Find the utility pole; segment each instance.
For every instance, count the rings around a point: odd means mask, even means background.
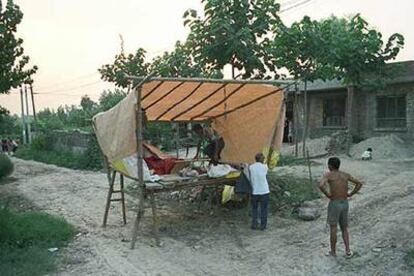
[[[26,136],[26,128],[25,115],[24,108],[23,91],[23,87],[21,84],[20,88],[21,104],[21,112],[22,128],[23,144],[25,144],[27,143]]]
[[[33,88],[32,84],[30,84],[30,88],[31,94],[32,105],[33,115],[35,123],[37,123],[37,118],[35,106],[34,95]]]
[[[27,141],[30,145],[31,141],[31,124],[29,108],[27,90],[27,85],[25,85],[25,90],[24,88],[26,105],[27,117],[27,137],[28,137]]]

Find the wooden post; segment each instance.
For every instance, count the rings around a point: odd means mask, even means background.
[[[21,84],[20,88],[21,104],[22,127],[22,140],[23,144],[26,144],[27,142],[26,128],[26,124],[24,106],[24,98],[23,87]]]
[[[137,161],[138,179],[139,201],[138,209],[137,214],[133,228],[131,245],[131,249],[134,249],[138,233],[140,221],[144,214],[145,185],[143,177],[143,142],[142,125],[143,127],[142,112],[141,100],[142,92],[141,94],[142,87],[140,84],[136,89],[136,98],[137,102],[136,107],[136,127],[137,149]]]
[[[350,150],[352,142],[352,136],[353,132],[352,125],[353,124],[352,120],[353,116],[352,117],[353,107],[353,102],[354,90],[354,86],[350,85],[347,88],[347,115],[346,113],[347,119],[347,132],[348,130],[347,137],[346,152],[349,157],[350,153]]]
[[[175,136],[176,152],[176,158],[179,159],[179,135],[180,137],[179,130],[179,123],[177,123],[173,124],[175,125]]]
[[[116,171],[112,171],[112,177],[109,172],[108,172],[109,188],[107,196],[107,201],[106,203],[104,217],[102,226],[105,227],[106,227],[109,210],[112,196],[115,179],[116,173]]]
[[[122,208],[123,220],[124,226],[127,222],[126,217],[126,208],[125,204],[124,187],[124,177],[121,173],[120,176],[120,186],[121,198]]]
[[[156,245],[159,246],[160,244],[158,233],[158,220],[156,206],[155,197],[154,193],[150,193],[151,204],[153,217],[153,231],[155,238]]]
[[[296,85],[295,83],[294,101],[294,134],[295,152],[295,156],[298,157],[298,125],[299,121],[298,106],[298,92],[299,92],[297,83]]]
[[[309,154],[309,150],[307,148],[306,150],[306,156],[308,168],[309,176],[310,185],[312,186],[313,184],[311,169],[311,166]]]
[[[302,155],[304,159],[306,156],[306,141],[308,134],[308,126],[309,119],[308,95],[307,86],[307,82],[305,79],[304,86],[304,124],[303,128],[302,145]]]

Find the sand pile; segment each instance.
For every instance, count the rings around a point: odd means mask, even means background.
[[[308,139],[306,142],[306,147],[309,151],[309,153],[310,157],[317,156],[325,154],[327,154],[327,150],[326,149],[330,140],[330,136],[323,136],[325,137],[314,139]],[[295,145],[293,145],[287,146],[283,145],[281,150],[281,154],[284,155],[294,155],[295,153]],[[298,147],[298,155],[302,157],[302,142],[299,142]]]
[[[402,159],[409,158],[414,156],[412,145],[404,141],[404,140],[393,134],[385,136],[375,137],[370,138],[352,146],[350,151],[351,157],[359,159],[362,153],[368,148],[372,148],[373,152],[373,159]]]

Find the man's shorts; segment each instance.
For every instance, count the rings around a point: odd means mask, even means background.
[[[329,203],[328,208],[328,212],[327,223],[330,225],[335,225],[339,224],[341,228],[341,229],[347,226],[348,224],[348,215],[349,205],[347,200],[331,200]]]

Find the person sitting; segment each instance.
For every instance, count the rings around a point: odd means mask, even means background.
[[[211,127],[207,126],[204,127],[200,124],[195,124],[191,129],[198,135],[200,139],[198,143],[197,148],[196,154],[194,158],[198,159],[201,148],[204,142],[208,143],[202,150],[205,155],[207,155],[210,159],[210,164],[217,165],[221,157],[221,153],[225,145],[224,139]]]
[[[372,158],[372,148],[369,148],[361,155],[361,159],[364,160],[371,160]]]

